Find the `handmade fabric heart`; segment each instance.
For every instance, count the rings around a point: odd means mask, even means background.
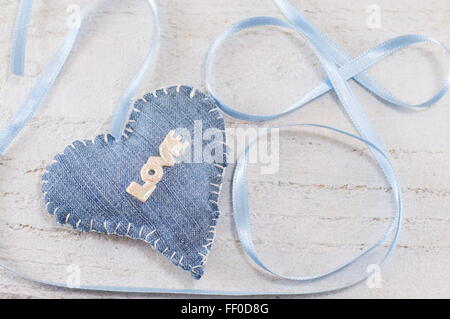
[[[85,232],[93,231],[112,235],[125,236],[147,242],[175,264],[188,271],[198,280],[203,274],[205,263],[215,235],[215,227],[219,214],[218,202],[226,161],[224,122],[213,99],[186,85],[157,90],[136,102],[123,137],[119,141],[108,135],[97,136],[93,141],[76,141],[56,157],[43,176],[43,190],[48,210],[60,224],[66,224]]]

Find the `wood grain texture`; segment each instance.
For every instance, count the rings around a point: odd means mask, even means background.
[[[218,226],[215,246],[210,256],[205,278],[196,283],[142,243],[94,234],[84,234],[59,226],[45,213],[39,188],[40,177],[53,156],[74,140],[92,137],[107,130],[116,101],[144,57],[149,44],[151,23],[145,2],[110,0],[88,23],[76,49],[42,109],[0,162],[0,258],[2,262],[42,279],[66,281],[68,265],[78,265],[84,285],[93,283],[216,289],[244,289],[294,292],[307,287],[280,283],[258,273],[244,257],[234,233],[229,189],[232,169],[228,170],[221,201],[222,216]],[[302,130],[282,133],[279,173],[260,176],[257,165],[250,167],[249,184],[257,250],[270,265],[287,274],[309,274],[336,264],[370,244],[390,222],[392,214],[391,192],[361,145],[320,131]],[[377,298],[430,297],[450,297],[450,154],[449,95],[432,108],[421,112],[403,111],[387,106],[353,83],[356,95],[391,156],[401,182],[405,204],[405,220],[399,246],[382,272],[382,288],[370,289],[364,284],[342,291],[318,296],[328,298],[373,297]],[[219,54],[214,81],[224,100],[239,109],[255,113],[273,113],[295,101],[324,77],[319,64],[303,39],[290,32],[269,28],[246,31],[232,39]],[[139,95],[170,84],[188,84],[204,90],[202,71],[204,57],[213,39],[232,22],[254,15],[282,16],[270,0],[159,0],[163,31],[161,52],[153,71],[148,73]],[[450,46],[450,2],[446,0],[376,0],[292,0],[309,18],[350,54],[355,55],[393,36],[412,33],[426,34]],[[2,127],[18,107],[67,32],[68,6],[72,4],[84,5],[88,0],[36,0],[30,31],[25,79],[17,79],[8,73],[10,35],[19,1],[0,0],[0,123]],[[394,54],[370,70],[371,74],[398,96],[410,102],[422,101],[436,91],[445,77],[445,62],[442,52],[431,46],[418,45]],[[155,297],[142,295],[81,292],[53,288],[28,282],[4,271],[0,271],[0,298],[111,298]],[[269,124],[299,122],[325,124],[353,131],[333,94],[328,94],[288,117]],[[381,10],[381,28],[372,30],[366,27],[367,6],[377,4]],[[246,126],[234,120],[227,119],[228,127]]]

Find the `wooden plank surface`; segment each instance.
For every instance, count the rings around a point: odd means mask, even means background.
[[[78,45],[43,108],[0,162],[0,259],[5,263],[40,278],[66,281],[72,265],[80,268],[82,283],[127,284],[192,288],[303,291],[305,286],[286,285],[259,274],[244,257],[234,233],[230,200],[230,181],[232,169],[228,169],[221,199],[222,215],[204,281],[196,283],[142,243],[94,234],[83,234],[59,226],[45,213],[39,188],[40,177],[53,156],[76,139],[87,139],[106,131],[117,99],[145,55],[151,36],[151,19],[144,1],[137,0],[123,1],[109,1],[87,25]],[[287,274],[310,274],[337,264],[374,241],[391,220],[393,206],[389,189],[361,145],[320,131],[302,130],[281,132],[279,170],[275,175],[260,175],[257,166],[251,167],[249,180],[257,249],[269,264]],[[450,199],[449,94],[431,109],[418,112],[400,110],[387,106],[353,83],[357,97],[390,154],[402,185],[405,204],[405,220],[399,246],[382,272],[382,288],[369,288],[366,284],[320,297],[450,297]],[[245,31],[231,40],[220,53],[214,71],[214,82],[225,101],[241,110],[269,114],[280,110],[304,94],[323,78],[323,70],[303,39],[290,32],[270,28]],[[170,84],[188,84],[204,90],[202,71],[204,57],[213,39],[232,22],[255,15],[282,16],[270,0],[168,0],[159,2],[163,32],[161,52],[153,71],[148,73],[139,95]],[[346,51],[355,56],[375,45],[394,36],[412,33],[426,34],[450,46],[450,2],[445,0],[377,0],[292,0],[294,4]],[[26,77],[20,80],[8,74],[11,31],[19,1],[0,0],[0,122],[3,126],[20,104],[68,30],[69,6],[86,4],[88,0],[36,0],[29,36]],[[395,94],[409,102],[419,102],[432,95],[446,77],[443,52],[432,46],[418,45],[387,58],[369,72]],[[24,281],[5,271],[0,271],[0,298],[137,297],[128,294],[90,293],[52,288]],[[333,94],[328,94],[288,117],[262,126],[293,122],[318,123],[353,130]],[[369,29],[367,22],[373,8],[380,11],[380,26]],[[246,126],[232,119],[225,119],[229,127]]]

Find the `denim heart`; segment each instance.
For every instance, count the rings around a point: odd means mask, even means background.
[[[43,178],[43,190],[49,213],[61,224],[69,224],[74,228],[85,232],[94,231],[111,235],[124,236],[145,241],[181,268],[191,273],[197,280],[203,275],[205,263],[215,235],[215,227],[219,214],[218,201],[226,162],[224,122],[213,99],[188,86],[177,86],[158,90],[137,101],[122,138],[116,141],[111,135],[101,135],[90,141],[76,141],[54,158],[54,162],[48,166]],[[183,142],[188,142],[189,146],[173,166],[163,167],[162,177],[147,200],[140,200],[126,191],[132,183],[143,184],[141,171],[150,157],[162,156],[160,147],[170,131],[181,136]]]

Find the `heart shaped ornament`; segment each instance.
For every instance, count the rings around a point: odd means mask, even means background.
[[[116,140],[110,135],[97,136],[94,140],[77,141],[68,146],[62,154],[57,155],[43,176],[43,190],[48,211],[61,224],[67,224],[78,230],[86,232],[96,232],[142,240],[171,260],[174,264],[191,273],[198,280],[203,274],[206,261],[214,239],[216,223],[219,217],[218,203],[226,162],[225,125],[215,101],[208,96],[188,86],[173,86],[148,94],[136,102],[123,136],[120,140]]]

